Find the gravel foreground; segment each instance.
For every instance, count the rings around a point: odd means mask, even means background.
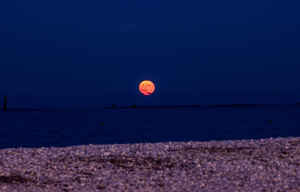
[[[300,137],[291,137],[287,138],[274,138],[255,140],[246,140],[198,142],[178,142],[154,143],[99,145],[87,145],[64,147],[36,148],[10,148],[0,150],[0,192],[65,192],[128,191],[148,191],[154,192],[158,191],[199,192],[217,192],[221,191],[230,192],[240,191],[259,192],[300,192]]]

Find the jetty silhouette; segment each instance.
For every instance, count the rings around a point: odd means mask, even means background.
[[[3,98],[3,104],[1,108],[0,106],[0,111],[9,112],[28,112],[41,111],[39,112],[48,111],[60,111],[63,109],[51,108],[9,108],[8,105],[8,98],[9,97],[5,96]],[[67,110],[66,108],[65,110]]]

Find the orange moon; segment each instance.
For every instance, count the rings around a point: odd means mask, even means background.
[[[153,94],[155,90],[155,86],[153,82],[149,80],[146,80],[142,81],[139,85],[139,90],[142,94],[147,96]]]

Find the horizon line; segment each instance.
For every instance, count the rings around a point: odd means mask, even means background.
[[[255,107],[272,106],[300,106],[300,102],[294,102],[296,103],[288,104],[279,104],[281,103],[273,104],[269,104],[265,103],[261,104],[241,104],[243,103],[237,104],[200,104],[178,105],[139,105],[135,104],[129,105],[119,105],[113,104],[109,106],[95,107],[44,107],[40,108],[30,107],[13,107],[9,108],[8,106],[6,110],[4,110],[1,106],[0,111],[10,112],[17,111],[25,111],[23,112],[30,111],[60,111],[81,110],[91,110],[118,109],[166,109],[187,108],[251,108]]]

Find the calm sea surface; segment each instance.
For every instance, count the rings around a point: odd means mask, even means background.
[[[63,146],[89,144],[105,144],[126,143],[149,142],[182,141],[199,141],[237,139],[251,139],[273,137],[279,137],[300,136],[300,106],[279,106],[277,107],[243,108],[222,108],[200,109],[142,109],[83,111],[33,112],[0,112],[0,148],[21,147],[38,147]]]

